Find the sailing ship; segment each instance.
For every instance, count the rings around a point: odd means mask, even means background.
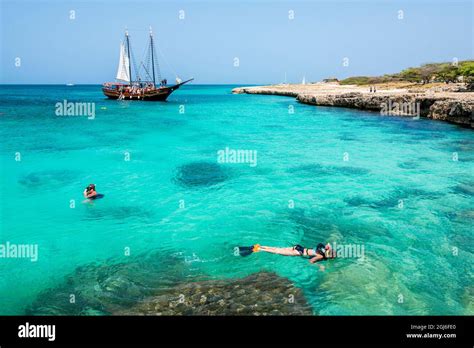
[[[155,45],[152,31],[150,27],[148,50],[144,61],[141,62],[137,68],[130,43],[130,37],[127,30],[125,33],[125,40],[121,42],[119,63],[116,78],[117,82],[107,82],[103,84],[102,89],[105,96],[112,99],[118,99],[152,101],[165,101],[172,92],[181,86],[193,80],[193,78],[182,82],[177,76],[175,85],[168,85],[167,80],[162,79],[155,49]],[[132,78],[132,64],[135,72],[135,79]]]

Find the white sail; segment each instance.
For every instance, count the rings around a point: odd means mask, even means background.
[[[126,53],[125,45],[121,42],[120,51],[120,58],[117,72],[116,79],[122,81],[129,83],[130,81],[129,71],[130,63],[128,57]]]
[[[306,81],[305,76],[303,76],[302,83],[304,86],[306,83]]]

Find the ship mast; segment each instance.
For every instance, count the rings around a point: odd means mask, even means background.
[[[152,70],[153,80],[153,84],[154,88],[156,86],[155,77],[155,68],[154,51],[153,38],[152,29],[150,25],[150,38],[151,52]]]
[[[128,30],[126,30],[126,36],[127,46],[127,50],[129,65],[129,70],[130,86],[132,85],[132,81],[131,66],[130,50],[129,39]]]

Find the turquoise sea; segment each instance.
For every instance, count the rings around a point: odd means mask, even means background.
[[[99,86],[0,86],[1,158],[0,243],[37,244],[40,250],[37,263],[26,259],[0,258],[0,315],[22,314],[41,291],[55,287],[82,265],[127,260],[124,250],[130,250],[131,256],[156,251],[163,258],[180,254],[194,271],[213,279],[236,278],[264,270],[286,277],[303,291],[315,314],[324,315],[412,315],[474,315],[473,301],[474,132],[451,124],[423,119],[387,117],[364,111],[303,105],[288,97],[231,94],[232,86],[191,85],[174,92],[166,103],[105,100]],[[366,253],[364,259],[342,258],[326,262],[324,271],[304,259],[257,253],[245,258],[234,255],[234,246],[258,243],[271,246],[314,245],[320,242],[363,245]],[[95,103],[95,118],[55,115],[55,104],[62,101]],[[217,151],[227,148],[257,151],[257,165],[217,162]],[[92,182],[105,197],[92,203],[83,203],[82,190]]]

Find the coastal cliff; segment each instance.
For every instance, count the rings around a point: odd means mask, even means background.
[[[306,85],[280,85],[234,88],[231,93],[238,94],[253,94],[276,95],[295,97],[299,102],[310,105],[343,107],[374,111],[386,116],[417,116],[449,122],[467,127],[474,128],[474,92],[462,91],[462,86],[454,84],[450,86],[443,87],[409,88],[377,87],[377,92],[371,92],[368,86],[363,87],[352,85],[340,85],[336,83],[318,83]]]

